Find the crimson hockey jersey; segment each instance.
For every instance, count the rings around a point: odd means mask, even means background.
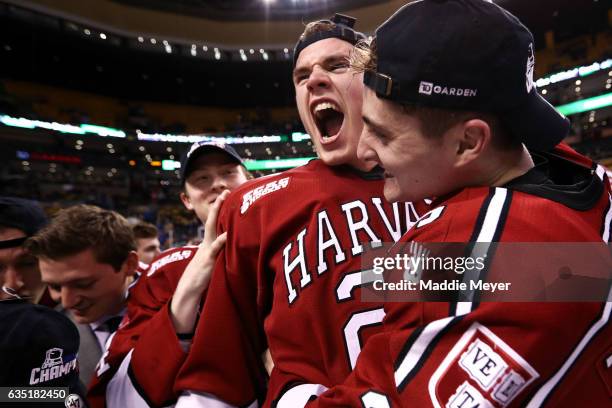
[[[343,381],[350,372],[367,337],[379,328],[384,314],[381,304],[363,303],[359,300],[360,286],[361,254],[372,246],[397,241],[418,216],[413,204],[399,203],[391,205],[384,200],[381,172],[359,173],[347,167],[329,167],[317,159],[304,166],[247,183],[236,190],[227,198],[220,215],[220,229],[228,232],[227,244],[218,258],[190,352],[176,382],[176,389],[186,392],[177,406],[192,400],[203,404],[221,401],[238,406],[255,405],[265,397],[267,379],[260,356],[268,346],[275,364],[269,380],[266,406],[280,401],[300,401],[309,396],[308,389],[329,386]]]
[[[448,408],[551,407],[603,407],[612,405],[612,299],[608,279],[606,302],[559,303],[481,302],[477,301],[404,303],[392,302],[385,304],[384,332],[372,337],[363,349],[354,371],[345,383],[326,391],[307,407],[444,407]],[[562,146],[546,157],[552,180],[542,176],[538,167],[502,188],[469,188],[433,203],[433,210],[416,223],[397,246],[412,242],[580,242],[609,243],[612,214],[609,183],[601,166],[584,167],[585,160]],[[480,273],[495,277],[495,257]],[[610,265],[609,245],[603,260]]]
[[[179,341],[169,314],[169,301],[186,267],[199,248],[194,246],[186,246],[168,250],[159,255],[148,268],[141,271],[140,279],[129,289],[127,312],[119,328],[110,340],[109,345],[98,366],[88,392],[88,397],[92,408],[167,406],[176,400],[172,387],[177,373],[186,356],[185,352]]]

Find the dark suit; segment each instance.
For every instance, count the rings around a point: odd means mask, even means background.
[[[59,306],[58,309],[60,311],[71,319],[77,328],[80,337],[80,341],[78,355],[78,360],[80,373],[79,376],[82,383],[87,387],[94,375],[96,366],[102,355],[102,350],[97,339],[96,335],[89,324],[81,324],[76,322],[73,317],[72,314]]]

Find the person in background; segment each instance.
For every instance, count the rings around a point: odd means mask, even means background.
[[[76,323],[81,338],[79,352],[80,377],[84,384],[88,384],[93,375],[95,367],[103,352],[107,339],[117,328],[125,312],[127,290],[137,271],[138,262],[132,230],[126,219],[118,213],[89,205],[77,205],[60,211],[48,225],[27,241],[26,247],[34,256],[38,257],[42,280],[48,286],[51,297],[60,304],[60,309]]]
[[[232,146],[222,143],[199,142],[193,144],[182,160],[181,175],[183,189],[179,197],[186,208],[194,212],[197,218],[204,226],[204,239],[199,246],[183,246],[165,251],[150,264],[139,280],[130,290],[126,320],[110,342],[108,351],[101,361],[88,393],[92,406],[100,408],[166,406],[173,402],[172,385],[177,372],[188,353],[201,304],[206,293],[216,255],[224,244],[226,235],[216,235],[217,213],[229,190],[233,190],[251,178],[240,157]]]
[[[32,303],[37,303],[43,298],[46,288],[41,278],[38,262],[35,256],[24,248],[24,242],[46,224],[47,219],[41,207],[35,202],[21,198],[9,197],[0,197],[0,283],[2,287],[0,293],[0,299],[17,296],[25,299]]]
[[[41,207],[33,201],[12,197],[0,197],[0,281],[1,287],[0,298],[0,387],[68,387],[68,394],[74,394],[73,399],[78,399],[81,407],[85,407],[85,389],[79,381],[77,355],[79,344],[79,334],[73,323],[60,313],[38,303],[44,303],[46,287],[42,281],[37,258],[24,247],[24,242],[47,223],[47,219]],[[45,404],[51,407],[64,407],[64,401]],[[18,404],[26,408],[40,405],[36,403],[23,402]],[[59,375],[51,375],[52,371],[56,371],[61,364]]]
[[[132,230],[134,235],[136,246],[136,251],[140,262],[144,264],[149,265],[153,259],[161,253],[160,247],[160,243],[158,235],[159,231],[155,225],[142,221],[132,226]]]

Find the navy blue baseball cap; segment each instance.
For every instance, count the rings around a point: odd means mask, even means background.
[[[294,48],[293,59],[293,66],[295,67],[300,52],[307,47],[315,42],[329,38],[337,38],[348,42],[354,45],[361,40],[363,40],[367,37],[362,33],[353,29],[356,19],[352,17],[337,13],[333,18],[329,20],[326,19],[318,21],[332,24],[333,28],[326,31],[318,31],[305,36],[301,36]]]
[[[29,237],[33,235],[46,225],[47,221],[47,217],[39,204],[33,201],[25,199],[13,197],[0,196],[0,227],[14,228],[25,232],[25,237],[11,240],[0,241],[0,249],[19,246]]]
[[[223,142],[195,142],[183,157],[181,163],[181,182],[183,186],[187,178],[193,169],[192,165],[196,159],[206,153],[217,152],[225,153],[229,158],[239,164],[244,165],[242,158],[240,156],[232,146]]]
[[[79,346],[79,334],[76,327],[67,317],[55,310],[19,299],[0,300],[0,362],[0,386],[55,387],[68,387],[68,393],[78,395],[82,403],[85,407],[85,389],[79,378],[79,369],[77,357]],[[63,402],[48,405],[49,407],[64,406]],[[41,406],[36,404],[22,406]]]
[[[364,72],[364,83],[380,97],[399,103],[438,108],[481,111],[496,114],[514,137],[530,148],[538,150],[549,150],[559,143],[569,133],[569,121],[538,94],[533,79],[535,59],[533,35],[514,15],[489,1],[481,0],[422,0],[412,2],[402,7],[377,29],[375,34],[377,65],[376,72]]]

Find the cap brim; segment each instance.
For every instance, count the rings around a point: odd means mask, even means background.
[[[212,144],[210,145],[203,145],[197,148],[189,157],[184,159],[181,165],[181,182],[184,186],[187,176],[188,177],[191,171],[190,166],[194,161],[204,154],[212,152],[217,152],[222,153],[237,163],[243,165],[241,158],[238,157],[224,149],[218,146]]]
[[[525,103],[511,113],[503,116],[503,120],[514,136],[518,138],[530,149],[544,151],[550,150],[558,144],[568,135],[570,127],[570,123],[568,119],[560,113],[549,103],[541,96],[534,89]]]

